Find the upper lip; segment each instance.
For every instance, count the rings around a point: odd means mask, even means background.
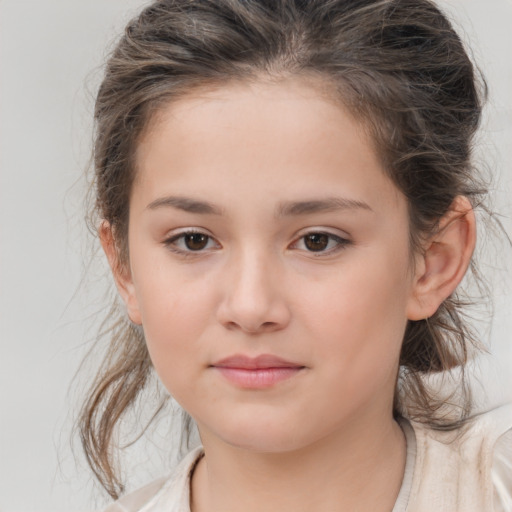
[[[271,354],[264,354],[254,357],[252,357],[240,354],[235,354],[237,355],[229,356],[214,363],[210,366],[217,367],[247,369],[253,370],[258,369],[281,368],[302,368],[305,366],[298,363],[286,360]]]

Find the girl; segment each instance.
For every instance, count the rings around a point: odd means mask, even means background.
[[[91,468],[113,498],[118,498],[123,487],[114,469],[115,426],[140,398],[154,370],[169,393],[195,421],[202,444],[186,456],[173,474],[118,500],[107,511],[187,512],[274,511],[474,512],[512,510],[511,474],[512,414],[509,406],[473,417],[462,370],[474,346],[456,290],[472,261],[476,235],[474,208],[480,204],[485,192],[471,164],[471,144],[480,119],[483,92],[469,58],[445,16],[428,0],[160,0],[148,6],[129,26],[110,58],[96,101],[95,187],[98,231],[124,306],[121,315],[112,317],[110,348],[81,414],[81,435]],[[459,368],[460,386],[448,397],[426,384],[428,375]]]

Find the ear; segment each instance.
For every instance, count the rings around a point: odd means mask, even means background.
[[[121,262],[118,245],[117,247],[111,226],[105,219],[101,224],[99,230],[99,236],[101,244],[106,255],[118,290],[126,306],[128,315],[131,321],[136,324],[142,325],[141,316],[133,282],[131,276],[131,272],[129,266]]]
[[[416,266],[412,294],[408,303],[407,316],[409,320],[420,320],[431,317],[437,310],[444,300],[451,295],[464,276],[469,265],[476,241],[476,229],[475,216],[471,204],[465,196],[457,196],[446,214],[441,219],[438,230],[424,245],[425,249],[424,253],[416,259]]]

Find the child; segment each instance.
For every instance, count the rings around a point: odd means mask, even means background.
[[[512,412],[508,405],[478,416],[472,414],[462,370],[453,408],[425,382],[428,375],[464,367],[475,344],[463,319],[456,289],[471,264],[476,235],[474,210],[485,194],[471,163],[471,144],[480,119],[483,94],[460,40],[438,8],[428,0],[160,0],[148,6],[129,26],[110,58],[96,102],[95,179],[100,238],[126,310],[113,319],[109,351],[80,417],[82,438],[91,467],[111,496],[118,499],[123,487],[114,469],[115,427],[143,391],[153,369],[167,390],[196,422],[202,445],[187,455],[173,474],[119,499],[107,511],[184,512],[277,511],[472,512],[512,510]]]

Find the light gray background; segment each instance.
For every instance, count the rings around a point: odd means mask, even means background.
[[[133,0],[0,0],[0,342],[0,512],[87,511],[101,505],[83,461],[74,462],[69,442],[72,417],[79,385],[69,394],[70,382],[92,337],[95,313],[104,306],[102,278],[104,267],[96,262],[86,271],[91,254],[83,222],[83,199],[85,182],[80,178],[88,164],[91,135],[92,100],[106,46],[144,2]],[[485,71],[491,90],[479,152],[480,158],[500,175],[495,192],[495,207],[505,215],[503,221],[512,236],[512,0],[445,0],[440,3],[450,11],[474,50],[476,60]],[[488,265],[509,269],[494,273],[496,320],[488,329],[493,356],[480,359],[476,373],[489,397],[487,404],[500,402],[512,386],[511,251],[504,246]],[[130,484],[135,485],[161,471],[165,464],[145,445],[138,449],[140,458],[151,459],[151,469],[138,470]]]

